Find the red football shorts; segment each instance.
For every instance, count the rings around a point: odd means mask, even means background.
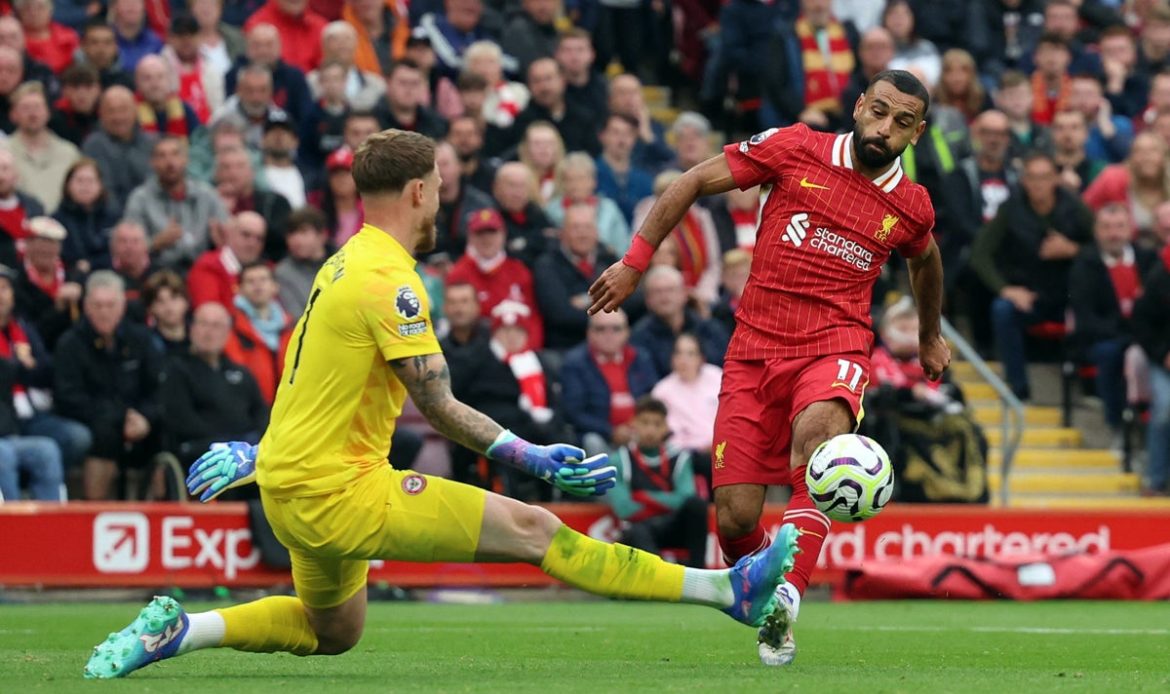
[[[870,359],[861,352],[804,358],[757,360],[729,360],[725,362],[718,408],[714,428],[714,443],[712,461],[713,487],[738,484],[786,485],[790,483],[789,463],[793,421],[808,405],[838,398],[847,404],[856,419],[862,414],[862,397],[870,375]]]

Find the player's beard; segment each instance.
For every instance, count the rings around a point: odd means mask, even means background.
[[[422,220],[418,228],[418,241],[415,247],[415,253],[424,253],[435,250],[437,239],[436,214],[433,214]]]
[[[901,155],[893,153],[883,139],[879,137],[864,138],[860,124],[856,124],[854,130],[854,153],[861,164],[871,169],[881,169],[887,166]],[[881,150],[879,154],[877,148]]]

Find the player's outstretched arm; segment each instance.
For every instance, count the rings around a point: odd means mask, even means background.
[[[589,315],[602,311],[614,311],[633,293],[642,275],[648,267],[652,256],[662,241],[679,223],[684,215],[699,197],[727,192],[736,186],[724,154],[719,154],[690,169],[675,181],[658,197],[642,226],[634,236],[630,248],[621,260],[607,268],[589,290],[592,302],[588,310]]]
[[[924,252],[917,256],[907,260],[912,289],[918,310],[919,322],[920,361],[928,378],[933,379],[939,378],[948,366],[950,361],[950,349],[941,335],[940,325],[943,288],[943,270],[940,253],[936,242],[932,239]]]
[[[513,466],[548,482],[568,493],[579,496],[602,495],[615,484],[616,471],[604,454],[585,459],[584,451],[574,446],[559,444],[547,446],[536,445],[519,438],[482,413],[457,400],[451,392],[449,369],[442,352],[393,360],[389,362],[396,375],[406,388],[415,404],[436,430],[448,438],[472,450],[483,453],[492,459]]]

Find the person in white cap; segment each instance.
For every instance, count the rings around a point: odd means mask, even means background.
[[[51,217],[42,216],[30,218],[26,224],[29,235],[25,240],[24,261],[19,270],[15,288],[18,303],[24,315],[35,318],[34,324],[50,351],[54,348],[58,339],[70,326],[79,315],[82,290],[79,275],[66,269],[61,257],[61,248],[68,232],[61,223]]]

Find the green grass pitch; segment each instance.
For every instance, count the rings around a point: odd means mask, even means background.
[[[122,681],[83,681],[80,674],[92,645],[133,618],[138,604],[0,605],[0,691],[24,694],[31,692],[345,692],[591,692],[672,691],[857,693],[898,692],[1170,692],[1170,606],[1160,603],[1050,603],[1038,604],[909,602],[835,604],[807,602],[797,632],[800,656],[790,669],[765,669],[756,662],[754,633],[713,611],[701,607],[585,601],[566,603],[517,603],[471,606],[401,603],[372,604],[363,641],[344,656],[307,658],[214,651],[196,653],[149,667]]]

